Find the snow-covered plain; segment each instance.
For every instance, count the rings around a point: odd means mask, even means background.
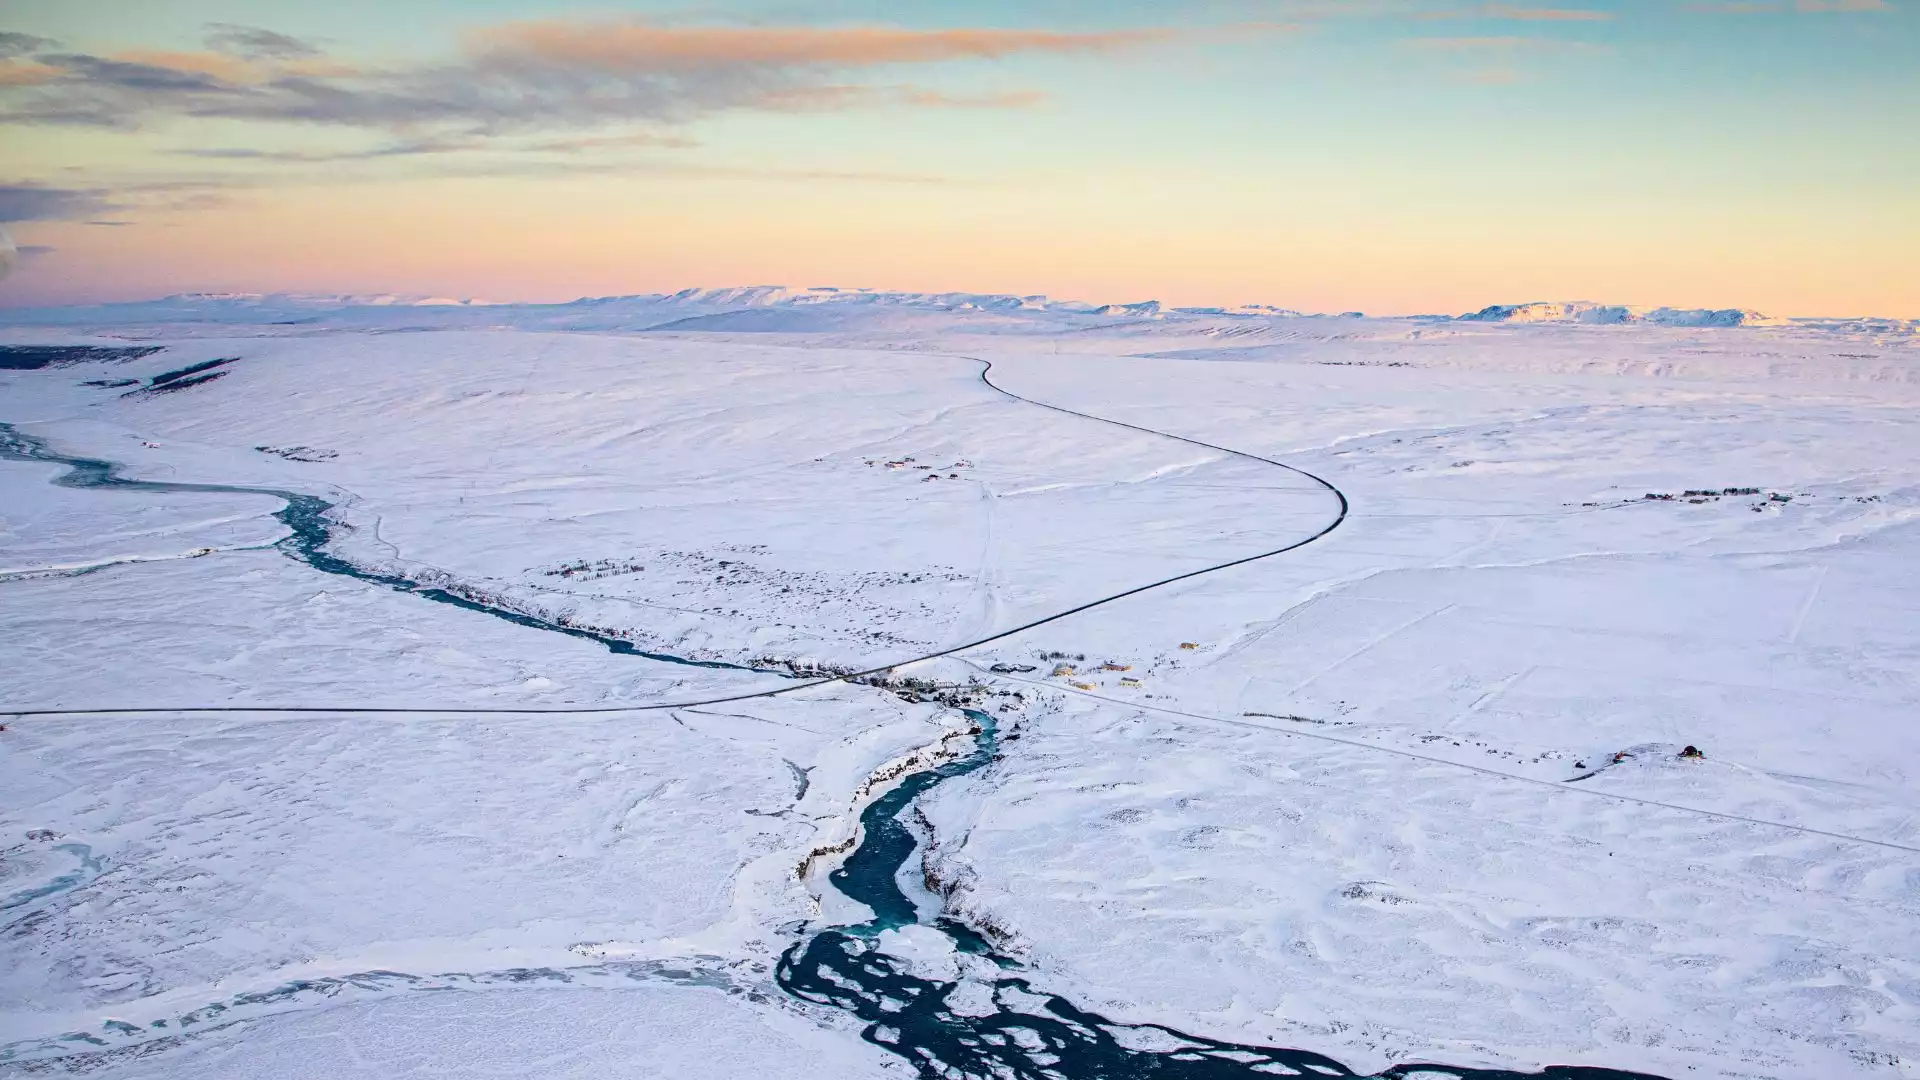
[[[755,290],[520,308],[229,298],[11,316],[0,343],[167,346],[149,357],[0,373],[0,420],[68,455],[122,461],[136,478],[301,490],[335,503],[343,558],[546,621],[591,627],[657,654],[787,671],[880,666],[943,650],[1148,582],[1291,544],[1322,531],[1339,504],[1313,480],[1242,457],[1013,400],[1012,395],[1284,461],[1335,483],[1353,506],[1341,528],[1300,550],[1140,594],[901,673],[991,686],[1011,735],[1001,759],[921,800],[922,861],[948,906],[1021,957],[1035,986],[1117,1019],[1325,1053],[1364,1073],[1413,1059],[1526,1069],[1566,1062],[1689,1076],[1920,1076],[1920,482],[1920,337],[1894,319],[1693,326],[1684,318],[1556,321],[1408,320]],[[965,724],[951,709],[838,683],[734,705],[607,715],[196,714],[9,718],[0,755],[0,1068],[134,1075],[496,1075],[907,1075],[839,1016],[783,997],[767,972],[804,920],[846,914],[812,851],[845,841],[876,774]],[[533,709],[660,704],[783,687],[782,675],[655,662],[313,568],[284,556],[271,496],[55,488],[60,465],[0,461],[0,709],[246,705]],[[231,357],[218,378],[175,392],[97,386]],[[912,934],[898,948],[934,970],[964,969]]]

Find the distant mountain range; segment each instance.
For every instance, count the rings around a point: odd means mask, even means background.
[[[1359,312],[1320,315],[1260,304],[1225,307],[1169,307],[1155,301],[1103,305],[1031,295],[893,292],[815,287],[752,286],[577,299],[563,304],[495,303],[477,300],[383,294],[189,293],[137,302],[0,310],[0,326],[99,326],[190,323],[423,329],[510,326],[525,329],[630,330],[701,330],[739,332],[815,332],[872,324],[875,318],[913,318],[936,314],[966,319],[983,329],[1037,323],[1052,327],[1111,323],[1366,318]],[[1920,321],[1890,319],[1792,320],[1770,317],[1748,309],[1690,309],[1567,301],[1493,305],[1467,314],[1393,317],[1396,322],[1637,325],[1702,328],[1807,325],[1912,333]]]
[[[1717,327],[1787,325],[1791,320],[1772,317],[1747,309],[1688,309],[1600,304],[1581,301],[1566,302],[1535,302],[1513,305],[1494,305],[1458,317],[1460,321],[1535,323],[1577,323],[1601,325],[1620,325],[1634,323],[1691,327]]]

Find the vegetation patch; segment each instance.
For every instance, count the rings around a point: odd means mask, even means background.
[[[316,462],[332,460],[338,457],[337,451],[303,446],[279,447],[261,445],[253,447],[256,451],[282,457],[288,460],[304,462]]]
[[[111,347],[100,346],[0,345],[0,370],[36,370],[49,367],[63,367],[92,362],[125,362],[137,359],[162,351],[163,346]]]
[[[224,376],[227,372],[220,369],[237,361],[239,357],[226,357],[205,361],[150,377],[146,386],[126,393],[121,397],[138,398],[150,397],[158,394],[176,392],[207,383]]]

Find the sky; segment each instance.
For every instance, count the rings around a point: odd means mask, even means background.
[[[1775,315],[1920,315],[1920,0],[1521,0],[1513,5],[1442,0],[816,0],[582,5],[525,0],[8,0],[0,9],[0,219],[22,254],[0,289],[0,307],[127,300],[191,291],[367,293],[536,301],[748,284],[1015,293],[1092,300],[1433,314],[1536,299],[1752,308]]]

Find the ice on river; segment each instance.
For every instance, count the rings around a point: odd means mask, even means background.
[[[0,419],[70,455],[124,461],[132,477],[303,490],[335,502],[343,557],[542,619],[592,627],[657,653],[736,664],[871,666],[947,648],[1132,586],[1293,543],[1322,529],[1337,503],[1309,479],[1228,454],[1007,399],[978,377],[1035,400],[1284,460],[1336,483],[1353,504],[1344,526],[1308,548],[1119,601],[906,673],[982,679],[1001,692],[1002,759],[922,799],[925,865],[951,908],[1021,955],[1033,986],[1114,1018],[1323,1052],[1365,1072],[1410,1059],[1531,1069],[1554,1062],[1745,1078],[1920,1076],[1920,574],[1920,348],[1887,326],[1529,326],[1192,314],[929,315],[780,328],[564,333],[509,329],[390,333],[193,324],[150,327],[158,355],[0,376]],[[808,853],[846,841],[870,774],[963,721],[942,708],[840,685],[760,702],[612,716],[265,715],[19,718],[0,737],[0,1035],[16,1066],[98,1068],[117,1076],[467,1074],[478,1052],[503,1074],[586,1075],[632,1060],[692,1063],[672,1075],[907,1074],[834,1015],[781,999],[766,971],[829,886]],[[262,704],[557,708],[686,700],[782,684],[779,676],[659,663],[305,566],[267,545],[284,534],[266,496],[59,489],[50,464],[0,463],[0,708]],[[128,397],[84,381],[138,377],[232,355],[224,378],[173,394]],[[946,971],[941,943],[919,928],[889,936],[913,964]],[[76,330],[12,328],[10,341],[90,341]]]

